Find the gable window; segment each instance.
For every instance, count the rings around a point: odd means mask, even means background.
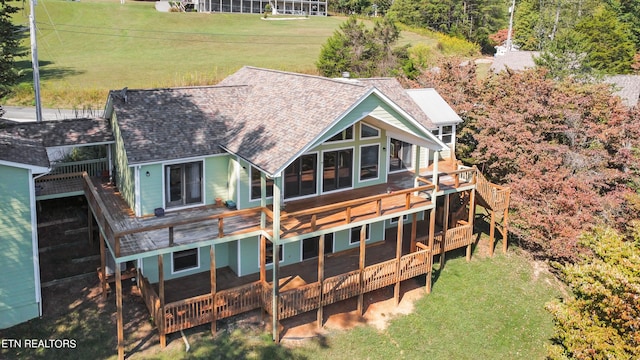
[[[334,151],[328,151],[323,153],[323,192],[352,187],[353,172],[352,168],[353,160],[353,148]]]
[[[349,245],[350,244],[355,244],[360,242],[360,235],[361,227],[359,226],[357,227],[351,228],[350,233]],[[371,240],[370,239],[370,225],[366,223],[365,236],[365,241]]]
[[[412,167],[412,144],[396,139],[390,138],[389,165],[389,171],[396,171],[405,170]]]
[[[251,200],[261,199],[261,182],[260,178],[262,173],[255,167],[251,166],[250,170],[251,174],[250,173],[251,179]],[[273,196],[273,179],[266,178],[266,197],[269,198]]]
[[[303,155],[298,158],[285,169],[284,176],[284,198],[290,198],[314,194],[317,192],[317,178],[316,174],[317,164],[317,154],[312,154]]]
[[[203,166],[202,162],[192,162],[188,163],[165,165],[165,178],[166,208],[175,207],[193,204],[198,204],[203,202],[202,193],[202,182]]]
[[[360,137],[364,139],[365,138],[376,138],[380,136],[380,130],[376,128],[361,122],[360,127]]]
[[[199,248],[183,250],[172,253],[172,271],[173,273],[192,269],[199,268]]]
[[[360,149],[360,180],[364,180],[377,179],[379,174],[379,146],[377,143],[376,145],[362,146]]]
[[[340,141],[353,140],[353,125],[352,125],[331,137],[325,142],[333,142]]]

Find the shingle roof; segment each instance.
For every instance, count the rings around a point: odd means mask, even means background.
[[[222,148],[243,158],[272,175],[280,171],[325,133],[360,100],[377,90],[428,129],[434,128],[433,124],[408,95],[395,79],[373,79],[351,80],[336,79],[250,67],[244,67],[215,86],[204,87],[151,90],[126,90],[126,100],[123,91],[111,91],[110,96],[130,164],[135,164],[216,154],[222,152]]]
[[[128,90],[123,98],[121,91],[111,91],[110,96],[116,116],[118,125],[130,165],[159,161],[178,159],[216,154],[223,151],[220,147],[222,140],[238,131],[234,122],[234,117],[240,106],[246,100],[247,90],[245,86],[230,87],[226,86],[208,86],[201,87],[143,90]]]
[[[620,97],[623,101],[626,106],[631,107],[637,105],[640,97],[640,75],[614,75],[612,76],[608,76],[604,78],[605,82],[615,85],[614,93]]]
[[[2,139],[0,158],[6,161],[49,168],[49,160],[47,156],[46,147],[73,146],[113,142],[113,135],[106,119],[68,119],[50,121],[3,124],[0,130],[0,135]]]
[[[435,125],[450,125],[459,123],[463,121],[460,117],[439,94],[434,88],[426,88],[424,89],[415,89],[407,90],[408,94],[419,107],[429,118]]]

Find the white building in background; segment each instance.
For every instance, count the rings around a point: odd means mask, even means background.
[[[192,0],[194,4],[194,8],[199,12],[245,13],[254,14],[259,14],[263,13],[269,4],[272,14],[307,15],[318,16],[326,16],[328,0],[234,0]]]

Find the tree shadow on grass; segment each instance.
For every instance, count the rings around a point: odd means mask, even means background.
[[[80,75],[85,73],[85,71],[79,71],[69,67],[56,66],[55,63],[51,61],[47,61],[39,60],[39,72],[41,80],[51,80],[62,79],[66,77]],[[15,62],[15,66],[21,74],[17,83],[28,83],[33,81],[33,69],[31,60],[24,59]]]

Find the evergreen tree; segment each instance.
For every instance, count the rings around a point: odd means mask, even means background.
[[[328,77],[338,77],[346,70],[355,77],[389,76],[395,74],[398,70],[406,65],[403,61],[408,61],[408,55],[404,52],[395,50],[394,46],[400,35],[400,31],[393,21],[388,18],[376,22],[372,29],[367,29],[363,23],[357,21],[355,17],[350,17],[327,41],[323,46],[316,65],[321,74]]]
[[[12,23],[11,19],[11,15],[17,12],[18,8],[8,4],[6,0],[0,0],[0,98],[2,98],[11,92],[11,87],[17,82],[19,74],[15,67],[15,58],[24,54],[20,47],[20,39],[21,33],[20,28]],[[3,113],[2,109],[0,106],[0,117]]]

